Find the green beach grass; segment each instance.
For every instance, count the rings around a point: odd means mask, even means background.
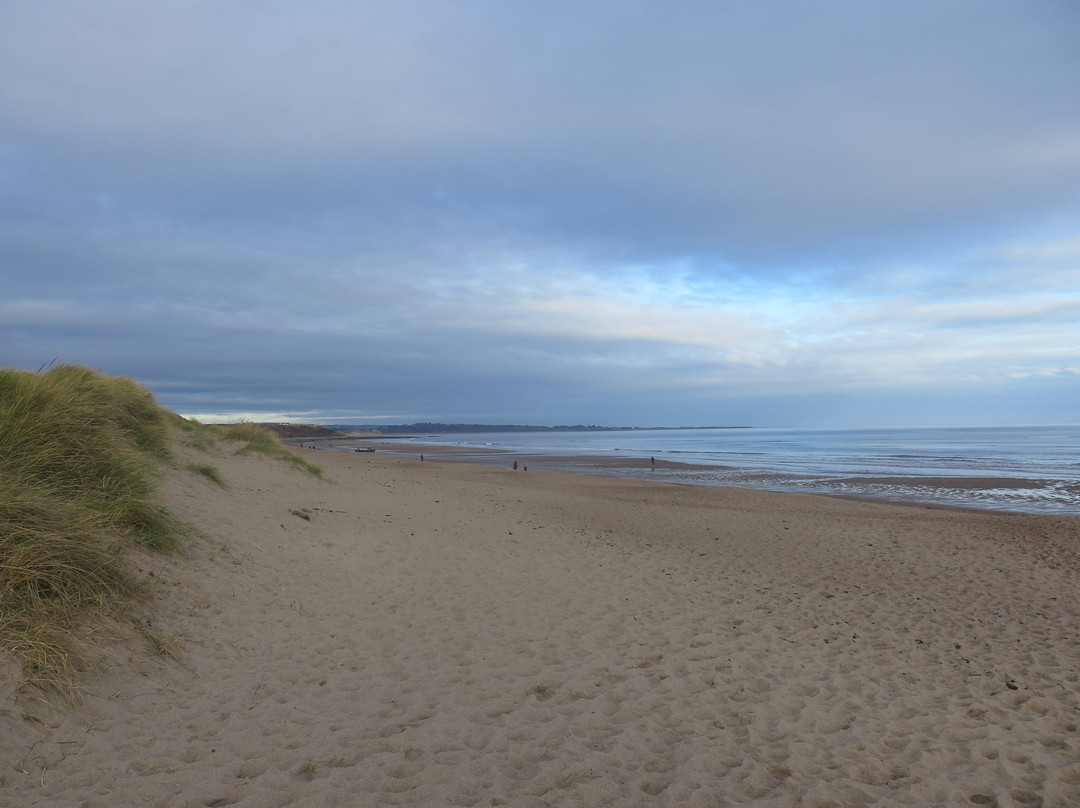
[[[76,671],[85,660],[83,636],[90,624],[103,618],[123,618],[133,605],[148,597],[148,590],[131,572],[130,552],[137,547],[164,553],[177,551],[194,533],[161,506],[157,485],[162,468],[171,462],[170,441],[182,434],[193,447],[212,448],[217,438],[242,441],[239,451],[266,453],[320,477],[322,471],[289,451],[270,431],[253,424],[210,426],[187,420],[157,405],[150,392],[130,378],[106,376],[78,366],[60,365],[40,373],[0,368],[0,648],[20,663],[26,683],[71,694]],[[186,468],[223,486],[227,483],[210,464],[191,464]]]
[[[283,461],[296,468],[321,478],[324,474],[321,468],[309,462],[293,452],[283,444],[273,432],[255,423],[237,423],[239,424],[219,425],[207,427],[226,439],[240,441],[245,444],[238,452],[243,453],[253,452],[265,454]]]

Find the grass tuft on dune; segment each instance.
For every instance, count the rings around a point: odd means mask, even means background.
[[[161,506],[156,485],[163,465],[171,461],[169,443],[182,429],[191,445],[208,449],[217,437],[244,442],[239,451],[258,451],[277,457],[320,477],[322,471],[293,454],[269,431],[252,423],[213,428],[186,420],[158,406],[150,392],[130,378],[106,376],[74,365],[59,365],[38,373],[8,368],[0,369],[0,648],[20,663],[26,682],[71,694],[76,670],[86,661],[81,640],[90,624],[104,616],[121,617],[148,593],[131,572],[130,551],[139,546],[158,552],[175,552],[192,532]],[[222,486],[226,483],[211,465],[187,466]]]
[[[286,462],[293,466],[317,477],[323,477],[323,469],[305,460],[286,447],[272,431],[258,424],[246,422],[216,427],[225,439],[242,441],[245,445],[238,451],[242,453],[250,452],[266,454]]]
[[[282,443],[274,432],[262,425],[250,422],[204,425],[193,419],[182,420],[181,428],[188,433],[187,444],[200,451],[209,452],[216,446],[219,439],[243,444],[236,450],[237,454],[253,453],[266,455],[285,462],[294,467],[319,478],[324,477],[322,468],[309,462],[295,453]],[[215,478],[211,467],[194,464],[188,469],[201,474],[224,486],[224,481]]]
[[[126,565],[127,551],[135,544],[162,551],[177,549],[187,530],[158,503],[154,479],[161,464],[169,458],[170,413],[158,407],[149,391],[128,378],[104,376],[78,366],[60,365],[38,374],[9,368],[0,370],[0,645],[17,659],[29,681],[66,690],[81,658],[78,639],[83,616],[122,612],[139,598],[140,588]]]
[[[148,593],[131,572],[130,553],[136,546],[163,553],[178,550],[192,531],[161,506],[156,485],[163,465],[171,462],[170,443],[181,432],[190,445],[208,451],[218,438],[243,442],[238,452],[264,452],[320,477],[323,471],[290,452],[269,430],[254,424],[207,426],[185,419],[157,405],[150,391],[129,378],[106,376],[76,365],[59,365],[38,373],[8,368],[0,369],[0,648],[16,658],[28,683],[72,693],[75,673],[85,659],[81,639],[90,624],[104,616],[121,617]],[[185,468],[225,487],[224,478],[209,464],[190,464]]]

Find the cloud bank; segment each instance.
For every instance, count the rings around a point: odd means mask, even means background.
[[[1079,14],[1066,3],[760,3],[650,2],[144,3],[111,1],[96,4],[10,2],[0,9],[0,339],[6,363],[33,368],[57,358],[134,376],[152,386],[162,403],[186,414],[316,421],[441,420],[555,423],[833,425],[1074,422],[1080,384],[1080,93]]]

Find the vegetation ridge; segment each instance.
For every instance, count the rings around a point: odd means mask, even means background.
[[[8,368],[0,369],[0,648],[21,666],[25,682],[72,694],[75,674],[86,661],[83,639],[90,624],[105,617],[125,617],[133,605],[147,597],[147,588],[132,574],[130,552],[139,547],[158,552],[175,552],[194,531],[171,515],[160,503],[158,484],[162,468],[171,461],[170,441],[182,433],[193,447],[208,448],[219,437],[243,442],[238,451],[257,451],[275,456],[320,477],[321,470],[287,450],[270,431],[252,424],[211,427],[189,421],[157,405],[151,393],[132,379],[106,376],[76,365],[59,365],[37,373]],[[227,484],[211,465],[193,464],[186,469],[222,485]]]

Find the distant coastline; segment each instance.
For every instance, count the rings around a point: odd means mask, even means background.
[[[437,423],[425,422],[421,423],[386,425],[358,425],[346,424],[326,425],[326,429],[344,432],[360,430],[385,435],[398,435],[474,433],[558,432],[606,432],[651,431],[687,429],[750,429],[750,426],[696,426],[662,427],[607,426],[593,425],[560,425],[556,426]]]

